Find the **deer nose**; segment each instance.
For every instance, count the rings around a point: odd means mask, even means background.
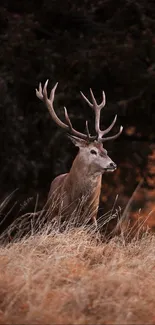
[[[116,169],[117,167],[117,165],[113,162],[112,161],[109,165],[110,168],[112,168]]]

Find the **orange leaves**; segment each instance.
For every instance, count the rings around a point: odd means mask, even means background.
[[[135,134],[136,128],[135,126],[129,126],[131,127],[127,127],[125,130],[127,135],[130,136]]]

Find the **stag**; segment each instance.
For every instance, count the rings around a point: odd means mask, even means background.
[[[91,99],[91,103],[81,91],[82,96],[89,106],[94,110],[95,116],[95,127],[96,135],[92,136],[89,131],[87,120],[86,123],[86,134],[78,131],[74,128],[69,117],[66,107],[64,107],[64,111],[66,122],[61,121],[55,112],[53,105],[56,90],[58,83],[55,84],[48,97],[47,91],[48,79],[43,86],[39,82],[39,90],[36,89],[36,95],[47,107],[52,118],[58,126],[66,130],[68,136],[75,146],[79,147],[79,151],[73,162],[72,166],[69,172],[58,176],[52,181],[48,197],[48,201],[49,210],[53,206],[52,202],[56,199],[57,214],[59,207],[70,215],[75,209],[78,204],[85,198],[84,206],[83,209],[86,210],[96,227],[97,225],[97,215],[101,190],[102,174],[115,171],[117,167],[116,165],[108,155],[106,150],[103,146],[103,142],[116,139],[122,132],[123,128],[121,125],[119,132],[113,136],[105,137],[112,129],[116,122],[117,114],[110,126],[104,130],[100,130],[100,116],[102,108],[105,106],[106,100],[104,90],[102,93],[102,102],[98,105],[91,88],[90,91]]]

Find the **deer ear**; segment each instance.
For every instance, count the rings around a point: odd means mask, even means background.
[[[80,148],[81,147],[86,147],[87,145],[87,141],[83,139],[78,138],[78,137],[67,134],[68,138],[72,141],[74,145]]]

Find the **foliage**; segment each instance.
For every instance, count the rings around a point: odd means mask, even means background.
[[[155,7],[152,1],[139,0],[135,1],[121,0],[116,2],[111,0],[101,1],[80,1],[76,3],[71,1],[51,0],[28,1],[24,2],[7,0],[0,5],[0,20],[1,24],[0,37],[1,42],[0,65],[1,74],[0,79],[0,102],[1,114],[0,127],[1,161],[1,196],[19,187],[20,191],[19,197],[24,197],[28,192],[30,197],[36,195],[36,191],[40,193],[41,201],[45,199],[50,182],[56,175],[69,169],[75,152],[69,142],[51,120],[48,112],[35,96],[35,89],[40,81],[44,82],[48,78],[50,79],[49,88],[58,80],[59,84],[55,100],[55,106],[59,115],[63,120],[63,105],[67,106],[74,125],[80,130],[84,131],[85,119],[89,121],[91,130],[93,133],[93,112],[81,101],[79,93],[81,89],[87,94],[89,87],[93,87],[96,97],[100,99],[102,89],[106,91],[107,105],[103,112],[102,127],[108,126],[114,115],[118,112],[118,124],[124,125],[124,132],[121,138],[107,147],[112,153],[112,157],[120,167],[115,175],[105,178],[105,189],[103,193],[106,201],[107,195],[112,192],[111,201],[115,198],[116,194],[120,194],[124,202],[131,194],[140,178],[145,177],[145,186],[149,186],[146,169],[147,157],[150,152],[149,144],[155,137],[153,126],[155,121],[154,104],[155,75],[154,71],[155,49],[154,27]]]

